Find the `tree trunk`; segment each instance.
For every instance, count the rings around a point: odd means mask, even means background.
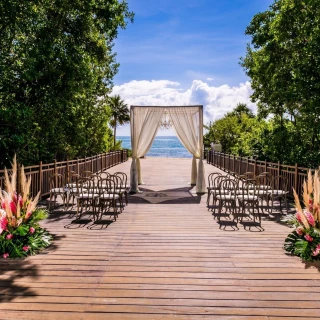
[[[114,123],[114,144],[113,148],[115,151],[116,141],[116,133],[117,123],[117,119],[115,116]]]

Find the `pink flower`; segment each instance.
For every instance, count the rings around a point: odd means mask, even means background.
[[[35,232],[35,228],[31,227],[30,226],[29,232],[32,234]]]
[[[11,240],[13,238],[13,234],[8,234],[6,237],[7,240]]]
[[[26,252],[31,248],[28,246],[24,246],[22,249]]]
[[[306,213],[305,211],[305,215],[309,224],[312,226],[315,226],[315,220],[312,214],[313,213],[311,213],[307,211]]]
[[[308,234],[307,233],[304,237],[308,242],[312,242],[313,240],[313,238]]]
[[[21,195],[19,195],[19,199],[18,200],[20,204],[20,208],[24,207],[23,206],[23,197],[22,199]]]
[[[14,202],[15,201],[11,201],[9,205],[10,205],[10,208],[13,214],[15,214],[17,210],[16,205]]]
[[[317,248],[312,252],[312,256],[316,256],[320,253],[320,249],[317,249]]]
[[[317,256],[320,252],[320,245],[319,243],[313,252],[312,251],[312,256]]]
[[[3,255],[3,259],[4,257],[5,259],[9,257],[9,253],[4,253]]]
[[[0,217],[0,235],[3,231],[7,230],[8,221],[6,217],[2,217],[1,219]]]
[[[299,212],[296,212],[296,217],[299,222],[299,223],[303,223],[302,222]]]
[[[301,226],[300,226],[295,229],[297,230],[295,230],[298,235],[302,236],[304,233],[304,228]]]
[[[4,202],[1,204],[2,209],[4,209],[5,211],[6,207],[6,206]]]

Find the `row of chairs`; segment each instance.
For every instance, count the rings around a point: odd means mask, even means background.
[[[55,205],[56,204],[57,196],[61,196],[63,202],[64,210],[68,209],[71,200],[72,208],[76,202],[77,207],[76,214],[77,220],[84,212],[88,213],[90,208],[93,214],[94,220],[100,220],[104,214],[113,215],[115,220],[120,212],[124,211],[124,206],[128,204],[128,198],[127,175],[122,172],[117,172],[112,175],[107,172],[93,173],[89,171],[85,171],[80,175],[74,172],[69,172],[64,176],[60,174],[54,174],[49,178],[50,188],[49,210],[51,209],[52,199]]]
[[[208,187],[207,205],[209,209],[211,207],[210,203],[211,199],[215,215],[215,207],[218,207],[218,220],[219,222],[222,212],[222,208],[225,208],[227,215],[232,216],[234,222],[242,221],[245,216],[249,217],[261,226],[261,216],[264,208],[263,204],[266,203],[268,213],[273,213],[274,203],[276,200],[280,201],[280,208],[282,213],[281,201],[284,201],[288,211],[287,193],[288,195],[287,186],[288,182],[287,177],[281,176],[274,177],[268,173],[264,173],[258,176],[254,176],[251,172],[240,176],[234,176],[230,174],[226,175],[222,175],[221,173],[211,173],[208,178]],[[277,219],[279,219],[280,215],[277,215]]]

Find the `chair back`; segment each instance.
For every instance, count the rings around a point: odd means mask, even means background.
[[[64,188],[65,186],[65,180],[63,175],[56,173],[49,177],[49,185],[50,189],[60,188]]]
[[[109,178],[100,179],[98,185],[100,198],[104,199],[103,198],[104,195],[109,197],[105,198],[105,199],[110,200],[114,200],[116,196],[116,192],[115,191],[117,188],[118,183],[116,178],[115,177],[110,175]]]
[[[220,196],[224,196],[224,195],[228,194],[235,199],[236,199],[236,192],[238,188],[238,184],[236,180],[227,178],[221,178],[221,180],[219,184],[219,190]]]
[[[102,171],[104,172],[101,172],[98,174],[99,180],[104,179],[106,179],[110,177],[110,173],[106,171]]]
[[[271,174],[265,175],[267,174],[262,174],[256,177],[256,182],[260,187],[260,189],[271,189],[273,185],[273,178]]]
[[[83,171],[80,175],[82,176],[80,177],[88,178],[86,177],[91,177],[93,173],[92,171]]]
[[[121,183],[120,188],[121,190],[125,190],[127,186],[127,175],[125,173],[121,172],[117,172],[113,175],[120,178],[121,179]]]
[[[65,183],[70,183],[70,180],[72,176],[73,175],[78,174],[74,171],[71,170],[67,171],[65,173]]]
[[[243,174],[245,180],[246,178],[246,180],[249,179],[254,179],[255,178],[255,174],[252,172],[247,172]]]
[[[288,179],[287,177],[282,175],[277,175],[279,176],[275,176],[273,180],[273,186],[274,190],[277,190],[288,191]]]
[[[80,197],[83,196],[84,196],[90,193],[94,193],[96,192],[96,188],[93,180],[87,177],[79,177],[81,178],[77,179],[76,184],[77,193]]]
[[[221,173],[213,172],[215,173],[210,173],[208,177],[208,188],[213,188],[218,186],[215,183],[215,179],[219,176],[221,176]]]

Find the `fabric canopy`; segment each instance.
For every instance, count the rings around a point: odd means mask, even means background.
[[[132,160],[130,176],[130,192],[133,193],[139,192],[138,185],[143,183],[141,175],[141,168],[139,158],[145,156],[149,150],[160,126],[164,115],[166,115],[171,120],[172,126],[182,144],[193,156],[191,174],[191,184],[196,184],[196,193],[204,193],[206,189],[204,173],[203,158],[203,106],[167,106],[131,106],[130,114],[131,116],[131,134]],[[198,170],[196,164],[196,159],[199,159]]]

